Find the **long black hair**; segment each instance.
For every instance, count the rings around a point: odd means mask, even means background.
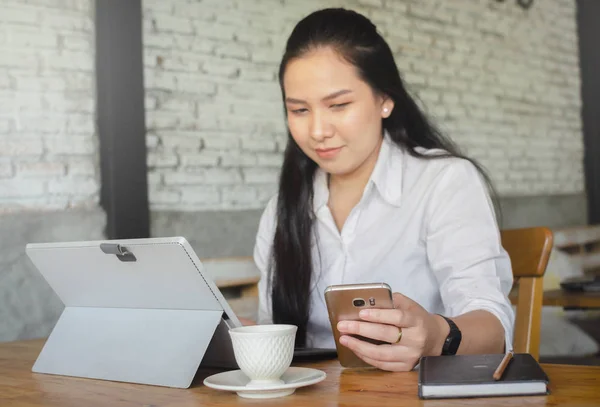
[[[405,88],[390,48],[369,19],[353,11],[340,8],[330,8],[314,12],[303,19],[295,26],[288,40],[279,70],[279,80],[284,101],[286,96],[283,81],[287,65],[290,61],[318,48],[331,47],[356,68],[362,80],[369,84],[375,93],[393,99],[394,106],[389,117],[381,123],[393,142],[412,155],[425,158],[457,157],[469,160],[480,170],[489,186],[489,178],[477,163],[461,154],[456,145],[442,134],[432,125]],[[270,287],[272,294],[272,314],[274,323],[290,323],[298,326],[296,346],[305,346],[307,325],[309,317],[310,289],[313,276],[311,245],[314,219],[313,204],[313,179],[318,166],[297,145],[288,130],[288,139],[280,175],[277,208],[277,216],[270,267]],[[425,156],[416,151],[416,147],[444,150],[443,154]]]

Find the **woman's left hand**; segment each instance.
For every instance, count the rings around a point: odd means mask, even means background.
[[[394,309],[365,309],[360,312],[361,321],[340,321],[337,326],[341,334],[340,343],[353,351],[356,355],[369,364],[383,370],[394,371],[408,371],[413,369],[419,361],[421,356],[432,355],[439,355],[449,328],[445,320],[439,316],[428,312],[417,303],[402,294],[393,293]],[[389,344],[376,345],[348,336],[352,334],[357,335],[390,343]]]

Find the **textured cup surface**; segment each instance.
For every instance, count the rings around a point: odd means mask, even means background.
[[[248,386],[258,386],[281,383],[280,378],[289,367],[292,362],[297,325],[274,324],[272,325],[257,325],[234,328],[229,331],[232,341],[235,358],[242,372],[251,380]]]

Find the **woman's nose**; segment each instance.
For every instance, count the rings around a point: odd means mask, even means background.
[[[326,138],[330,137],[333,133],[333,127],[327,117],[327,116],[321,113],[314,113],[311,119],[310,131],[310,135],[313,139],[317,141],[321,141]]]

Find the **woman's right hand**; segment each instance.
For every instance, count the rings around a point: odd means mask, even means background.
[[[399,293],[393,293],[394,309],[367,309],[360,311],[360,321],[340,321],[337,326],[341,334],[340,343],[350,349],[359,357],[372,366],[389,371],[411,371],[418,363],[421,356],[440,355],[449,330],[448,324],[441,316],[430,313],[415,301]],[[376,345],[350,336],[358,335],[376,340],[387,342],[390,344]]]

